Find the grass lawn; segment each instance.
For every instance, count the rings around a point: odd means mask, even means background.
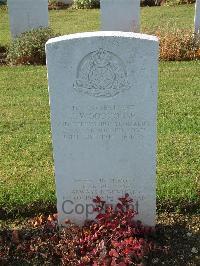
[[[27,213],[26,205],[30,209],[43,209],[50,204],[55,205],[55,186],[54,181],[49,111],[46,71],[45,66],[31,66],[15,67],[1,66],[0,71],[0,155],[0,216],[5,211],[6,215],[21,212]],[[195,203],[199,197],[197,187],[199,171],[199,140],[198,109],[200,61],[193,61],[189,62],[160,62],[158,121],[158,158],[157,175],[158,179],[157,194],[158,202],[166,206],[166,202],[170,202],[169,206],[176,206],[177,209],[181,209],[185,203]],[[174,7],[164,7],[142,8],[142,30],[148,32],[153,32],[160,27],[164,30],[179,28],[192,29],[193,25],[194,5],[185,5]],[[98,30],[99,26],[98,20],[99,10],[63,10],[50,12],[50,21],[53,28],[62,34],[67,33]],[[1,16],[0,31],[0,45],[9,44],[8,18],[6,10],[0,9]]]
[[[179,5],[181,6],[165,7],[145,7],[141,8],[141,24],[143,32],[153,33],[157,30],[161,30],[170,31],[177,28],[184,29],[193,29],[194,13],[194,5]],[[99,30],[100,28],[99,10],[75,10],[69,9],[67,10],[58,10],[60,11],[53,10],[49,12],[50,16],[50,26],[57,32],[64,34],[87,31],[92,31]],[[0,10],[1,23],[0,24],[0,45],[4,45],[10,43],[10,37],[8,17],[7,11],[5,7],[1,7]]]
[[[55,203],[55,187],[54,183],[49,111],[46,72],[46,68],[42,66],[30,67],[0,67],[0,86],[1,90],[0,99],[1,108],[0,119],[1,123],[0,132],[1,139],[0,140],[1,154],[0,169],[1,182],[0,191],[0,208],[14,212],[15,208],[36,202]],[[157,169],[158,183],[157,196],[159,201],[164,203],[169,199],[181,208],[182,201],[195,201],[197,198],[197,182],[199,161],[198,146],[199,136],[198,119],[198,102],[200,61],[193,61],[191,62],[172,62],[174,63],[164,62],[160,63],[159,99],[158,120],[158,165]]]

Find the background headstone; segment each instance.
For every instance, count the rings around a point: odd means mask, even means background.
[[[100,1],[101,9],[101,30],[110,31],[116,31],[135,32],[139,32],[140,30],[140,0],[102,0]]]
[[[42,27],[48,27],[48,0],[8,0],[8,5],[10,24],[11,33],[14,38],[24,32],[37,28]]]
[[[200,31],[200,0],[196,0],[195,11],[195,20],[194,18],[195,30],[194,28],[195,33],[199,33]]]
[[[48,41],[46,45],[52,128],[57,197],[57,204],[59,221],[62,225],[67,217],[73,221],[80,224],[87,218],[92,218],[92,199],[100,195],[110,204],[116,204],[118,198],[128,193],[135,200],[134,207],[139,213],[138,219],[151,226],[155,224],[156,199],[155,192],[156,158],[156,124],[157,102],[158,42],[156,37],[147,35],[119,32],[95,32],[76,34],[55,38]]]

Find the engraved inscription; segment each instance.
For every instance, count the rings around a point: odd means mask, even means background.
[[[104,105],[99,105],[79,106],[75,105],[68,107],[68,111],[65,118],[63,122],[63,136],[66,141],[76,141],[80,140],[95,141],[109,141],[115,139],[122,141],[132,141],[138,139],[142,139],[145,133],[148,129],[150,125],[150,122],[144,119],[139,118],[136,112],[134,105],[118,105],[102,104]]]
[[[75,179],[74,181],[73,188],[71,192],[70,197],[71,198],[75,201],[76,200],[92,200],[96,195],[100,195],[107,201],[112,202],[114,199],[114,195],[116,195],[121,196],[126,194],[124,193],[128,193],[133,197],[137,197],[137,199],[143,200],[143,196],[141,192],[137,191],[137,194],[136,192],[133,188],[135,187],[134,179],[132,177],[132,179],[124,177],[116,177],[114,178],[100,178],[95,181],[95,184],[92,180],[88,179]]]
[[[74,84],[74,89],[78,92],[84,94],[90,95],[90,96],[106,98],[114,96],[125,90],[129,89],[129,85],[127,79],[127,74],[125,66],[122,60],[116,55],[109,51],[102,49],[98,50],[90,53],[83,58],[79,64],[77,71],[77,75],[76,80]]]
[[[108,203],[114,206],[116,199],[127,193],[134,199],[134,208],[138,213],[139,202],[144,201],[144,196],[142,192],[134,190],[135,185],[134,178],[118,177],[113,178],[97,178],[95,182],[89,179],[75,179],[73,183],[73,187],[69,195],[65,195],[63,198],[63,203],[67,200],[75,205],[83,202],[92,203],[92,201],[98,194]],[[67,207],[67,203],[66,205],[65,207]]]

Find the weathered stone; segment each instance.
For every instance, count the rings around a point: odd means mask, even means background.
[[[140,30],[140,0],[109,0],[101,0],[100,5],[101,3],[101,30],[110,31],[116,31],[135,32],[139,32]]]
[[[8,0],[8,6],[10,22],[11,33],[14,38],[24,32],[41,27],[48,27],[48,0]]]
[[[134,200],[134,207],[139,213],[138,218],[148,225],[155,225],[156,198],[155,193],[156,157],[156,123],[157,101],[158,42],[156,37],[141,34],[117,32],[93,32],[68,35],[49,40],[46,45],[51,116],[57,195],[57,204],[60,224],[64,224],[66,218],[81,224],[85,219],[94,217],[92,210],[92,199],[98,195],[102,197],[109,203],[115,205],[118,198],[128,192]]]

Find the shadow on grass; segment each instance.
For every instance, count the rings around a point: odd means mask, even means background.
[[[25,205],[16,206],[11,208],[7,207],[4,207],[0,206],[0,220],[14,219],[21,218],[28,218],[36,216],[40,214],[48,215],[48,214],[57,212],[56,207],[56,203],[48,202],[33,202],[33,203]]]
[[[7,55],[8,47],[0,45],[0,66],[3,65],[5,65],[7,63],[6,60]]]
[[[171,213],[165,213],[158,217],[157,233],[156,240],[159,246],[165,249],[155,252],[149,257],[147,265],[174,265],[178,266],[193,265],[200,265],[199,246],[200,248],[200,236],[199,232],[200,226],[200,217],[196,215],[183,215]]]
[[[169,212],[176,212],[184,214],[200,214],[200,197],[195,198],[197,199],[191,200],[186,199],[168,200],[157,200],[157,211],[158,213]]]

